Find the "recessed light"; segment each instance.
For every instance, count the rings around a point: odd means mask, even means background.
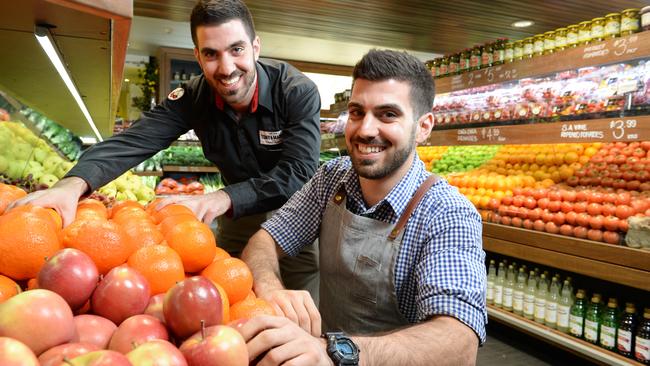
[[[128,82],[126,83],[130,82],[130,79],[126,78],[125,77],[124,82]]]
[[[521,21],[517,21],[511,24],[514,27],[519,28],[523,28],[531,26],[535,23],[534,22],[529,20],[519,20]]]

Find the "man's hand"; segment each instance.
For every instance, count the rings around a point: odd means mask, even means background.
[[[78,177],[68,177],[59,181],[50,188],[46,190],[36,191],[14,202],[8,206],[7,210],[16,207],[28,204],[55,209],[61,217],[63,222],[64,228],[74,221],[79,198],[88,190],[88,184],[82,179]]]
[[[208,225],[217,217],[222,215],[228,211],[231,208],[232,204],[230,197],[225,191],[221,190],[204,195],[196,196],[185,196],[169,197],[164,199],[157,204],[156,209],[157,211],[170,204],[181,204],[191,209],[199,220]]]
[[[270,316],[258,316],[249,320],[238,329],[247,343],[250,361],[258,359],[260,365],[279,365],[287,363],[297,366],[303,365],[310,366],[332,366],[333,364],[326,351],[326,343],[324,339],[313,336],[306,332],[295,323],[284,317]]]
[[[308,291],[292,290],[288,290],[282,289],[260,294],[260,297],[270,302],[274,307],[278,315],[282,315],[295,323],[301,328],[313,336],[318,337],[321,335],[321,316],[312,298]]]

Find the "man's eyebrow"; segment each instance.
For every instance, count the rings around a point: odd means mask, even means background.
[[[246,44],[246,42],[242,40],[234,42],[227,47],[227,49],[232,49],[230,48],[245,46]],[[201,53],[210,52],[219,52],[216,49],[208,47],[204,47],[202,48],[201,49]]]
[[[348,104],[348,108],[353,108],[351,107],[363,109],[363,105],[359,104],[361,103],[353,102],[349,102]]]
[[[391,110],[395,110],[401,113],[403,113],[403,109],[397,104],[389,103],[388,104],[384,104],[374,107],[373,110],[378,111]]]

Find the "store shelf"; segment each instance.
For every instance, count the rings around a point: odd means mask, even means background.
[[[134,175],[141,176],[163,176],[163,172],[161,171],[142,171],[140,172],[133,172]]]
[[[460,124],[457,129],[437,130],[432,131],[430,137],[422,146],[459,145],[534,144],[549,143],[574,143],[597,142],[636,141],[650,139],[650,115],[582,120],[543,123],[545,122],[514,125],[495,126],[476,128],[464,128]]]
[[[514,81],[519,79],[547,74],[560,71],[632,60],[650,54],[650,30],[628,36],[608,40],[574,48],[570,48],[550,55],[545,55],[487,68],[454,76],[445,77],[436,80],[436,94],[445,93],[470,88],[505,82]]]
[[[321,151],[332,150],[332,149],[345,150],[347,149],[344,135],[337,135],[329,133],[321,135]]]
[[[603,365],[637,365],[641,366],[642,364],[635,361],[599,347],[583,340],[571,336],[509,312],[503,310],[491,305],[487,305],[487,311],[490,319],[506,324],[533,336],[553,344],[554,345]]]
[[[216,166],[183,166],[167,165],[163,165],[163,172],[173,172],[204,173],[213,173],[220,172]]]
[[[170,145],[175,146],[201,146],[201,142],[198,140],[176,140],[178,141],[175,141]]]
[[[485,250],[589,276],[641,289],[650,292],[650,252],[622,246],[612,245],[565,236],[489,223],[483,223],[483,246]]]

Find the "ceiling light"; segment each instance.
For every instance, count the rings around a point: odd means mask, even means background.
[[[54,44],[50,30],[46,27],[37,25],[35,28],[35,34],[36,38],[54,66],[70,92],[74,98],[82,112],[99,141],[104,141],[96,126],[86,106],[72,80],[66,68],[63,63],[59,53]]]
[[[128,83],[129,81],[130,83],[130,79],[126,78],[125,77],[124,82]]]
[[[84,145],[92,145],[96,143],[97,143],[97,139],[95,137],[89,136],[81,136],[80,139]]]
[[[511,24],[514,27],[519,28],[523,28],[531,26],[535,23],[534,22],[529,20],[519,20],[521,21],[517,21]]]

